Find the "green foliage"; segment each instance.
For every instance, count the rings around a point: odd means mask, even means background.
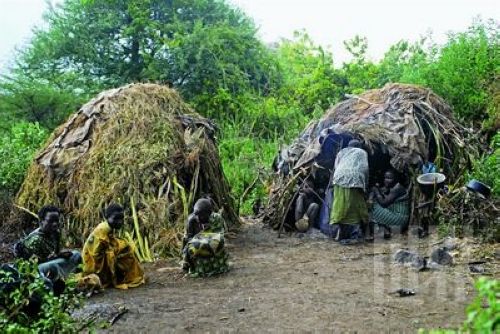
[[[379,65],[379,77],[378,75],[379,86],[384,86],[386,83],[397,82],[419,84],[424,85],[423,76],[423,72],[429,65],[431,54],[435,53],[435,50],[426,48],[426,39],[423,38],[413,44],[403,40],[391,46],[384,56]]]
[[[430,329],[432,330],[421,329],[417,332],[420,334],[444,334],[467,333],[482,333],[486,334],[491,333],[496,333],[500,325],[500,282],[496,279],[489,279],[482,277],[476,281],[475,286],[478,293],[477,295],[470,305],[467,306],[466,310],[467,318],[460,330],[446,329]]]
[[[348,63],[344,63],[342,69],[342,74],[346,81],[344,89],[346,93],[358,94],[368,89],[378,88],[378,83],[379,69],[377,65],[367,59],[366,53],[368,48],[368,42],[366,38],[363,38],[357,35],[352,40],[343,42],[345,47],[353,57],[352,61]]]
[[[87,96],[78,95],[70,91],[66,88],[62,89],[49,84],[44,80],[34,80],[24,77],[17,77],[13,78],[4,78],[0,83],[0,130],[5,130],[12,123],[20,120],[30,122],[37,122],[42,126],[49,129],[53,129],[58,125],[72,112],[80,105]]]
[[[272,79],[274,65],[268,51],[256,37],[256,30],[251,20],[242,13],[221,1],[201,0],[197,1],[131,0],[97,0],[91,1],[67,0],[59,6],[51,9],[46,14],[48,30],[37,30],[31,46],[23,51],[16,66],[16,75],[43,79],[58,85],[76,85],[86,92],[94,92],[107,88],[140,81],[152,81],[170,84],[176,87],[186,99],[193,101],[199,112],[217,118],[225,113],[234,114],[235,110],[211,110],[209,104],[212,96],[223,90],[233,96],[245,91],[264,92]]]
[[[2,158],[0,161],[0,189],[4,192],[15,192],[22,182],[26,170],[34,154],[39,148],[43,142],[47,137],[47,132],[37,123],[20,122],[14,125],[9,131],[0,137],[0,155]]]
[[[447,42],[441,47],[424,38],[414,43],[402,40],[389,48],[381,62],[373,62],[367,57],[368,39],[358,36],[344,43],[353,58],[337,69],[333,64],[334,55],[313,42],[306,32],[296,32],[294,38],[266,47],[256,36],[256,28],[252,20],[225,0],[67,0],[50,8],[45,15],[47,29],[37,29],[31,42],[16,58],[16,64],[9,75],[0,82],[0,131],[9,131],[12,123],[20,120],[36,122],[51,130],[87,99],[103,89],[141,81],[152,81],[174,86],[200,114],[214,119],[222,129],[221,151],[225,171],[233,186],[233,193],[239,198],[258,174],[256,166],[269,166],[278,147],[296,136],[312,118],[316,118],[328,108],[350,94],[357,94],[367,89],[378,88],[389,82],[413,83],[428,86],[450,103],[461,120],[467,123],[482,124],[492,134],[500,127],[498,76],[498,23],[476,21],[467,31],[450,34]],[[11,167],[0,163],[0,176],[7,175],[4,170],[16,170],[0,181],[11,189],[16,189],[27,159],[12,160],[16,154],[9,153],[7,160],[20,167]],[[497,194],[496,152],[475,168],[474,175],[494,185]],[[260,183],[242,202],[243,211],[247,211],[250,199],[264,195],[265,187]]]
[[[413,45],[403,40],[391,47],[380,64],[380,75],[379,79],[381,84],[391,81],[418,84],[428,86],[436,93],[441,96],[453,107],[456,117],[467,123],[473,122],[478,123],[486,121],[486,125],[491,126],[494,118],[498,119],[498,79],[500,67],[498,23],[493,21],[483,22],[478,20],[464,32],[453,33],[449,34],[447,42],[442,46],[431,44],[426,46],[426,40],[422,39]]]
[[[332,54],[326,51],[321,47],[315,44],[305,32],[295,32],[294,40],[283,40],[276,49],[275,53],[281,74],[281,84],[273,95],[284,105],[296,107],[305,114],[309,114],[318,108],[324,110],[339,100],[342,95],[341,86],[342,82],[337,70],[333,68],[333,58]]]
[[[20,281],[19,286],[12,291],[2,295],[2,300],[4,307],[0,306],[0,330],[5,333],[73,333],[77,331],[77,324],[72,318],[69,313],[80,302],[80,298],[76,295],[71,282],[67,282],[66,292],[56,298],[51,291],[46,288],[44,280],[39,275],[36,263],[20,260],[15,263],[20,275]],[[29,303],[32,298],[37,298],[41,303],[41,311],[36,315],[31,315],[26,314]],[[11,283],[15,281],[12,275],[2,275],[1,283]]]
[[[265,199],[267,192],[265,184],[270,167],[277,150],[276,140],[271,140],[261,139],[257,137],[247,136],[238,134],[239,127],[233,127],[229,125],[224,129],[224,135],[219,144],[219,149],[225,174],[237,200],[240,214],[251,214],[251,206],[257,198]]]
[[[448,41],[440,51],[438,60],[431,66],[426,79],[435,92],[445,97],[454,108],[456,115],[464,120],[477,121],[483,121],[486,115],[485,111],[487,107],[490,96],[488,88],[498,77],[500,68],[499,41],[498,27],[490,21],[490,25],[476,23],[465,32],[450,35]]]
[[[475,286],[478,291],[478,294],[472,303],[466,308],[467,315],[467,319],[464,323],[463,330],[474,333],[495,333],[500,327],[500,281],[495,279],[489,280],[484,277],[480,277],[476,283]]]
[[[491,187],[493,195],[500,196],[500,133],[497,133],[492,140],[490,147],[492,151],[488,154],[485,154],[482,159],[478,160],[473,167],[472,174],[471,176],[485,183]]]
[[[240,211],[244,214],[251,213],[251,205],[256,199],[265,199],[268,189],[267,181],[272,162],[281,144],[288,143],[300,133],[310,120],[323,114],[324,110],[339,100],[342,94],[338,71],[334,69],[332,55],[313,43],[309,36],[302,32],[297,32],[293,40],[283,40],[272,49],[280,75],[279,85],[272,87],[267,94],[257,95],[251,92],[232,97],[226,90],[220,90],[210,100],[211,105],[209,109],[215,110],[219,108],[238,111],[231,119],[222,119],[222,139],[219,146],[225,172],[236,198],[240,199]]]

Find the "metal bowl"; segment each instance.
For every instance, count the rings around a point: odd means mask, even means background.
[[[420,175],[417,178],[417,182],[421,185],[427,186],[430,185],[439,185],[443,184],[446,179],[445,175],[441,173],[428,173]]]
[[[473,179],[471,180],[470,180],[466,186],[469,190],[476,192],[482,195],[486,198],[490,197],[491,192],[491,188],[490,188],[485,184],[477,180]]]
[[[428,196],[434,196],[435,193],[444,186],[444,183],[446,179],[445,175],[441,173],[427,173],[417,176],[417,182],[422,192]]]

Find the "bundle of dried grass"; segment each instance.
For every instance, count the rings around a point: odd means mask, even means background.
[[[103,92],[86,104],[64,124],[55,130],[48,143],[31,165],[17,198],[17,204],[30,210],[36,210],[44,204],[53,203],[62,207],[66,215],[66,230],[75,242],[81,243],[91,230],[102,218],[100,212],[109,202],[119,202],[136,217],[132,236],[143,249],[141,254],[176,254],[183,229],[183,223],[195,199],[203,195],[209,195],[222,210],[229,221],[236,223],[238,219],[234,211],[233,199],[223,173],[214,137],[215,127],[211,122],[195,113],[174,90],[156,84],[134,84]]]

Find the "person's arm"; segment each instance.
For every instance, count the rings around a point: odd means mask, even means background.
[[[368,158],[368,154],[366,151],[362,150],[363,154],[364,166],[363,174],[364,172],[365,187],[364,192],[365,190],[365,195],[368,191],[369,183],[369,167]]]
[[[82,252],[83,260],[83,272],[86,274],[96,273],[100,272],[103,268],[106,260],[106,251],[110,249],[110,242],[109,237],[107,233],[102,233],[103,227],[102,222],[94,229],[85,242]]]
[[[383,207],[387,207],[393,203],[397,199],[401,196],[404,195],[404,188],[398,184],[390,190],[388,195],[385,196],[381,193],[379,188],[376,188],[374,192],[375,198],[378,203]]]
[[[199,231],[198,230],[199,221],[197,216],[193,214],[191,214],[188,218],[187,222],[186,231],[186,239],[189,240],[195,236]]]
[[[21,240],[14,244],[14,256],[21,259],[28,260],[33,254],[31,250],[27,248],[24,244],[24,240]]]

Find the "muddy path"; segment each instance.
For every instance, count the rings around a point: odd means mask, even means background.
[[[210,332],[349,332],[369,333],[392,332],[414,332],[420,328],[440,328],[459,327],[465,318],[464,308],[473,297],[473,278],[466,264],[457,263],[453,267],[418,272],[414,269],[394,264],[391,256],[400,247],[407,247],[425,254],[436,240],[432,238],[423,241],[410,237],[404,239],[398,236],[386,242],[378,236],[375,244],[343,246],[322,237],[320,233],[309,235],[284,235],[280,238],[260,224],[246,222],[237,236],[229,240],[228,248],[231,255],[231,272],[218,277],[203,279],[185,278],[173,262],[162,261],[146,266],[149,282],[144,286],[126,291],[108,290],[91,298],[87,303],[124,305],[129,311],[106,331],[121,333]],[[392,292],[402,287],[415,289],[416,295],[402,298]]]

